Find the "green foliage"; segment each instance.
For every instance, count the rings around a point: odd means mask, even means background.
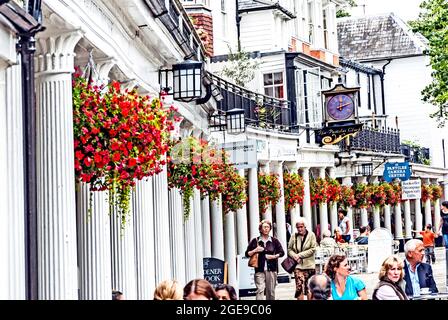
[[[430,165],[431,163],[430,159],[428,159],[423,156],[422,147],[416,142],[408,140],[403,140],[401,143],[401,144],[409,146],[414,149],[414,152],[417,152],[417,162],[425,165]]]
[[[422,90],[423,101],[430,103],[437,107],[436,112],[432,113],[431,117],[436,118],[440,127],[444,126],[445,122],[448,118],[448,1],[444,0],[431,0],[422,2],[420,6],[422,10],[417,21],[411,21],[410,24],[414,32],[419,32],[429,40],[429,53],[431,66],[433,70],[432,75],[433,81]]]
[[[336,17],[339,18],[352,16],[351,15],[349,12],[345,11],[345,7],[338,9],[336,13]],[[349,6],[352,7],[356,7],[357,5],[355,1],[356,0],[349,0],[348,3]]]
[[[260,63],[251,59],[249,54],[242,50],[234,54],[229,46],[229,60],[227,64],[221,72],[221,76],[222,75],[230,79],[237,85],[243,87],[255,77],[255,71],[259,68]]]

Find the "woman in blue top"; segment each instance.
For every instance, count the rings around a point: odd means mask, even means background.
[[[350,271],[350,266],[348,265],[348,261],[345,255],[334,255],[329,258],[325,268],[325,273],[329,276],[331,280],[332,296],[333,300],[367,300],[367,294],[366,290],[365,285],[362,281],[356,278],[349,275]]]

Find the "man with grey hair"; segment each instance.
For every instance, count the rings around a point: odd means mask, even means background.
[[[326,275],[325,274],[321,274],[319,275],[314,275],[309,279],[308,284],[308,300],[327,300],[331,299],[331,282],[330,278]]]
[[[295,298],[302,301],[307,294],[308,289],[307,282],[310,277],[315,274],[315,251],[317,246],[316,235],[311,231],[306,228],[307,220],[301,217],[296,221],[297,232],[292,235],[288,244],[288,256],[298,262],[294,271],[296,286]]]
[[[404,245],[405,255],[405,268],[404,266],[405,275],[404,279],[406,283],[405,293],[409,296],[420,296],[422,289],[428,290],[432,293],[437,293],[438,291],[436,284],[434,280],[431,265],[422,262],[425,253],[423,242],[418,239],[411,239]]]

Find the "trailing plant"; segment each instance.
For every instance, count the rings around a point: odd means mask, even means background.
[[[351,206],[356,206],[356,201],[355,197],[354,190],[351,186],[342,185],[341,187],[339,203],[344,209],[346,209]]]
[[[152,99],[148,96],[140,96],[135,90],[123,92],[117,82],[113,82],[105,88],[96,86],[89,82],[77,71],[74,76],[73,83],[73,106],[75,166],[75,172],[76,180],[89,183],[91,191],[99,191],[108,190],[110,207],[117,210],[116,214],[121,217],[121,225],[123,229],[129,213],[131,189],[135,186],[135,180],[139,180],[161,172],[163,167],[166,163],[166,156],[169,146],[169,139],[170,131],[174,129],[173,123],[170,119],[174,110],[164,106],[160,99],[156,98]]]
[[[327,186],[327,182],[326,180],[321,178],[316,178],[318,179],[311,179],[310,182],[310,191],[311,205],[319,204],[321,203],[325,203],[328,201]]]
[[[442,187],[436,184],[431,184],[433,185],[430,185],[432,200],[433,201],[440,199],[442,196]]]
[[[370,199],[372,205],[376,207],[382,207],[386,204],[387,196],[386,190],[389,186],[389,184],[387,183],[379,183],[381,184],[376,184],[370,185],[371,196]]]
[[[264,214],[269,204],[273,206],[277,203],[281,196],[280,191],[280,186],[279,179],[277,174],[271,174],[259,173],[258,176],[259,205],[260,213]]]
[[[369,208],[371,205],[371,190],[367,184],[361,183],[357,183],[359,184],[354,185],[354,194],[356,201],[356,208]]]
[[[301,205],[303,204],[304,192],[304,181],[302,177],[298,173],[294,173],[284,172],[283,175],[284,192],[284,196],[286,208],[285,208],[287,213],[298,204]]]
[[[328,203],[335,202],[339,202],[341,198],[341,186],[339,182],[335,179],[329,178],[327,176],[326,180],[327,188],[326,186],[327,200]]]

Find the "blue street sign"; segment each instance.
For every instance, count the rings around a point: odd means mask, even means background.
[[[409,165],[409,162],[388,162],[390,163],[385,163],[383,176],[385,181],[390,182],[397,178],[401,180],[401,181],[405,181],[409,179],[411,176],[411,169]]]

